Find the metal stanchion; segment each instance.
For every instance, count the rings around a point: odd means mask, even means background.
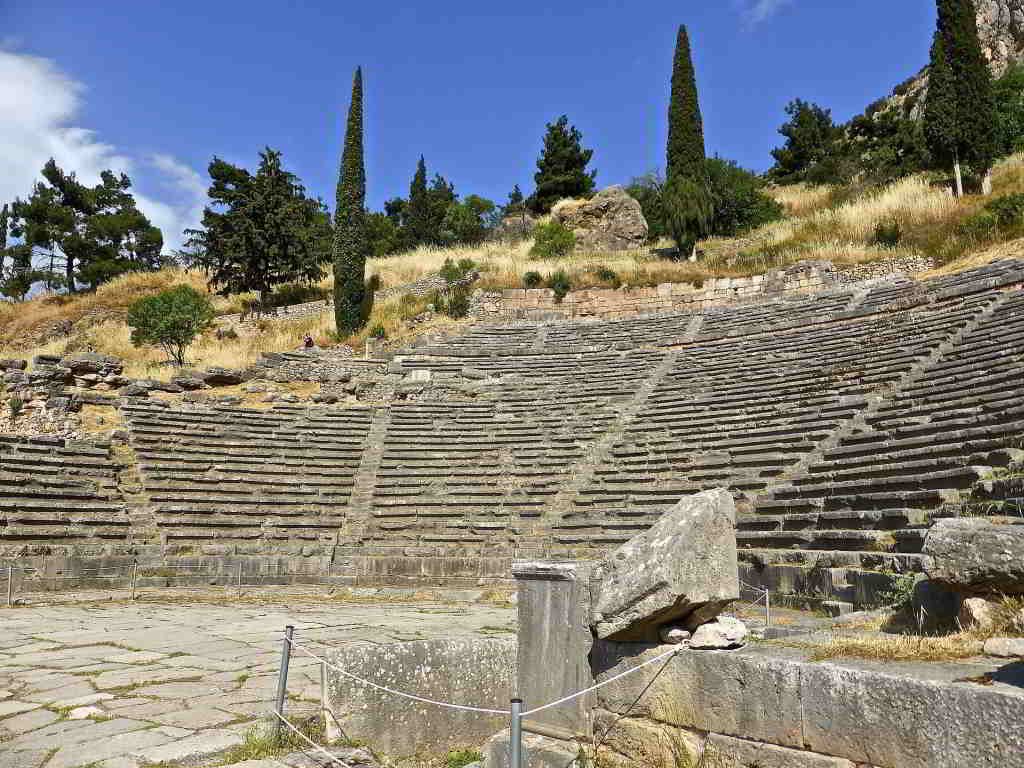
[[[522,751],[522,719],[523,703],[521,698],[513,698],[511,701],[510,712],[511,716],[510,731],[510,768],[523,768]]]
[[[771,624],[771,613],[770,592],[766,590],[765,595],[765,623],[767,629]]]
[[[287,686],[287,682],[290,659],[291,647],[294,631],[292,624],[285,627],[285,638],[283,642],[275,709],[277,715],[273,728],[273,737],[275,742],[279,741],[280,735],[280,725],[284,715],[284,709]]]
[[[242,570],[243,566],[242,562],[239,562],[237,568],[237,580],[236,578],[237,586],[237,591],[239,596],[241,596],[242,588]]]
[[[13,590],[14,570],[14,566],[8,566],[7,601],[8,608],[13,607]]]
[[[131,573],[131,599],[133,602],[136,598],[136,594],[137,572],[138,566],[137,562],[133,562]]]

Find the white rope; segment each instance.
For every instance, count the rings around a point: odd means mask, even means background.
[[[475,712],[487,714],[508,715],[510,710],[504,709],[500,710],[455,704],[431,699],[386,687],[357,676],[316,655],[294,641],[286,639],[292,647],[299,650],[328,667],[351,679],[379,690],[415,701],[457,710]]]
[[[679,645],[642,663],[588,688],[560,699],[522,713],[524,717],[561,705],[594,691],[631,674],[643,668],[675,654],[682,650],[687,646]]]
[[[321,746],[317,744],[300,731],[290,722],[275,710],[273,713],[279,720],[301,738],[306,741],[309,745],[327,757],[333,764],[345,766],[346,764],[336,756],[331,754]]]

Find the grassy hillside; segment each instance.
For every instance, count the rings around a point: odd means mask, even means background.
[[[495,289],[521,286],[524,273],[534,270],[544,275],[564,269],[575,288],[624,285],[639,286],[702,280],[710,277],[758,274],[805,259],[823,259],[846,264],[922,254],[937,258],[938,272],[949,273],[1024,252],[1024,214],[1012,223],[994,226],[985,217],[984,206],[996,197],[1024,192],[1024,154],[1003,161],[994,169],[994,198],[969,197],[958,203],[924,175],[904,179],[880,190],[792,186],[771,190],[787,211],[787,217],[740,238],[707,240],[699,245],[705,256],[696,263],[668,261],[658,252],[669,244],[620,254],[575,252],[560,260],[538,260],[529,255],[532,242],[496,243],[449,249],[427,248],[368,262],[368,274],[378,274],[383,287],[399,286],[437,272],[446,260],[473,259],[481,273],[481,287]],[[128,306],[138,298],[183,283],[206,290],[202,273],[165,269],[161,272],[125,275],[92,293],[74,297],[42,296],[17,306],[0,302],[0,358],[92,350],[125,358],[128,376],[162,378],[171,374],[158,350],[133,348],[124,319]],[[360,348],[371,328],[382,325],[390,339],[400,340],[424,329],[404,322],[424,311],[428,300],[397,296],[376,305],[366,330],[346,340],[334,339],[332,314],[291,322],[268,319],[231,341],[208,332],[189,352],[195,365],[241,367],[257,360],[261,353],[296,348],[307,331],[323,346],[343,341]],[[237,313],[251,296],[211,297],[219,314]],[[456,326],[455,321],[435,317],[434,327]],[[886,229],[885,243],[879,242],[879,224]],[[320,287],[330,289],[332,282],[329,276]]]

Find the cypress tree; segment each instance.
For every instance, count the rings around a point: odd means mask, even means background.
[[[0,211],[0,279],[3,279],[3,273],[7,251],[7,241],[9,225],[9,206],[5,203]]]
[[[695,76],[688,33],[685,25],[680,25],[677,36],[671,88],[668,123],[667,167],[666,176],[669,181],[678,176],[703,174],[703,164],[706,157],[702,118],[699,103]]]
[[[413,247],[428,243],[430,239],[431,219],[431,203],[427,186],[427,172],[424,158],[421,154],[414,176],[410,185],[409,199],[404,211],[404,219],[407,232],[407,247]]]
[[[967,161],[978,175],[987,175],[994,157],[996,146],[996,114],[992,78],[979,41],[976,11],[972,0],[938,0],[938,19],[936,36],[932,47],[929,86],[924,112],[924,127],[930,148],[936,156],[952,163],[955,171],[958,197],[963,194],[961,163]]]
[[[370,247],[365,218],[365,177],[363,143],[362,76],[360,67],[355,72],[336,199],[333,248],[335,285],[334,289],[336,326],[339,334],[349,334],[360,328],[364,321],[363,314],[365,288],[365,263]]]

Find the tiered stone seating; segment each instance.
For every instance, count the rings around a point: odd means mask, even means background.
[[[812,297],[802,297],[775,301],[763,304],[713,308],[707,311],[697,340],[704,341],[728,337],[744,336],[787,327],[797,327],[830,320],[845,313],[854,299],[854,292],[847,290],[835,290],[817,294]]]
[[[541,524],[540,517],[547,502],[566,484],[574,467],[586,463],[586,448],[607,431],[621,411],[664,357],[656,351],[568,356],[539,356],[478,360],[475,365],[484,370],[504,373],[503,379],[484,384],[477,403],[422,403],[393,406],[373,496],[374,529],[371,533],[373,543],[445,544],[472,547],[530,545]],[[408,368],[444,369],[443,361],[417,358],[403,361]]]
[[[111,460],[109,443],[70,442],[54,438],[27,439],[0,435],[0,545],[31,542],[43,542],[56,545],[71,545],[89,542],[125,541],[129,534],[129,519],[117,489],[118,466]]]
[[[277,408],[272,411],[255,411],[232,408],[184,411],[134,404],[124,408],[147,495],[157,514],[157,524],[167,542],[199,542],[221,540],[238,545],[248,541],[265,548],[266,541],[335,542],[344,521],[371,418],[369,409],[327,409]]]
[[[662,509],[684,495],[719,486],[729,487],[739,499],[741,513],[751,513],[755,499],[867,407],[873,397],[886,391],[974,317],[991,295],[928,308],[919,312],[876,317],[712,344],[699,344],[683,349],[672,371],[654,391],[611,452],[612,461],[595,471],[593,482],[579,495],[574,512],[556,526],[556,539],[574,544],[589,543],[591,535],[632,510]],[[803,546],[820,549],[872,549],[888,542],[883,534],[857,521],[836,519],[819,528],[816,518],[799,517],[801,529],[793,530],[795,518],[785,516],[808,511],[799,506],[777,510],[770,519],[760,516],[740,520],[740,546],[779,547]],[[626,539],[631,528],[617,535],[602,529],[599,541]],[[581,519],[594,521],[581,532]]]
[[[803,472],[758,504],[758,512],[769,512],[775,527],[745,539],[750,544],[764,544],[766,535],[788,545],[856,549],[888,549],[900,552],[919,552],[928,527],[936,516],[955,513],[956,504],[996,467],[1010,464],[1024,446],[1024,375],[1024,291],[1007,294],[985,293],[964,302],[967,307],[995,302],[993,310],[959,340],[957,346],[929,364],[911,384],[897,391],[875,410],[865,415],[858,431],[845,436]],[[861,546],[852,538],[822,542],[821,529],[860,528]]]

